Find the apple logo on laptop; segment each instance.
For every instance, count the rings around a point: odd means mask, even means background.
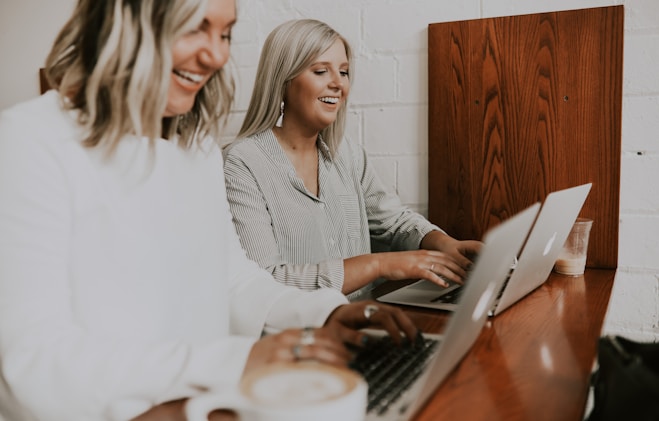
[[[554,242],[555,242],[557,234],[557,232],[554,232],[552,236],[548,241],[543,252],[543,256],[546,256],[551,250]]]

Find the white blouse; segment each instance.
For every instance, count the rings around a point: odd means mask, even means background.
[[[82,135],[74,113],[62,110],[57,92],[52,92],[4,111],[0,115],[0,414],[11,420],[54,420],[129,419],[164,401],[194,395],[206,388],[233,387],[239,380],[250,348],[265,327],[273,330],[308,325],[320,326],[333,309],[347,301],[341,294],[328,290],[312,294],[283,286],[245,257],[235,232],[226,200],[221,152],[213,143],[188,151],[160,138],[150,149],[148,139],[132,137],[122,140],[113,159],[106,159],[99,148],[90,149],[80,146]]]

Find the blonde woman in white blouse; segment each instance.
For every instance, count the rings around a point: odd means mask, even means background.
[[[401,204],[398,197],[386,191],[378,179],[363,149],[343,137],[346,114],[346,105],[351,83],[352,52],[348,41],[323,22],[303,18],[285,23],[274,29],[265,42],[259,62],[254,90],[238,139],[225,150],[225,181],[234,223],[247,255],[281,282],[304,289],[334,288],[347,294],[368,289],[377,278],[393,280],[424,278],[445,286],[444,278],[460,282],[482,244],[477,241],[457,241],[424,218]],[[386,244],[393,252],[371,253],[371,241]]]
[[[220,148],[209,140],[227,113],[233,96],[231,77],[223,69],[229,57],[231,32],[236,19],[234,0],[80,0],[71,18],[60,33],[47,60],[47,72],[54,91],[0,112],[0,420],[128,420],[172,400],[177,402],[210,389],[235,387],[243,375],[269,362],[311,359],[344,366],[350,355],[342,342],[359,344],[365,336],[355,329],[371,324],[384,325],[394,337],[417,335],[416,329],[400,310],[380,305],[369,321],[366,304],[348,304],[344,296],[333,289],[309,293],[282,285],[246,257],[235,234],[225,194]]]

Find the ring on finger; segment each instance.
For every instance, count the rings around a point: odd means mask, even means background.
[[[313,345],[315,343],[315,339],[314,330],[312,327],[305,327],[301,332],[300,345],[305,346]]]
[[[434,267],[434,263],[432,264],[431,265],[429,269],[432,273],[434,270],[433,271]]]
[[[379,307],[375,305],[372,304],[368,304],[364,309],[364,315],[366,319],[366,320],[370,320],[374,313],[375,314],[379,309]]]
[[[296,345],[292,347],[292,353],[295,361],[297,361],[301,359],[301,345]]]

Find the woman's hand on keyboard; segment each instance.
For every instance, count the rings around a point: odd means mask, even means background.
[[[443,253],[453,264],[435,272],[439,275],[456,282],[461,280],[455,278],[458,277],[464,280],[467,273],[472,266],[483,245],[482,241],[470,240],[458,240],[446,234],[439,231],[431,231],[422,239],[420,247],[427,250],[435,250]],[[454,270],[456,264],[459,269]]]
[[[405,338],[413,342],[418,336],[419,331],[410,318],[399,308],[369,300],[361,301],[340,306],[332,312],[326,321],[325,326],[332,330],[343,342],[358,346],[366,345],[369,335],[359,330],[368,327],[385,329],[396,343],[401,343]]]
[[[265,365],[280,362],[291,362],[303,360],[313,360],[337,366],[345,366],[351,358],[351,354],[335,330],[328,327],[316,328],[309,327],[302,329],[288,329],[276,334],[267,335],[255,342],[250,351],[243,374]]]

